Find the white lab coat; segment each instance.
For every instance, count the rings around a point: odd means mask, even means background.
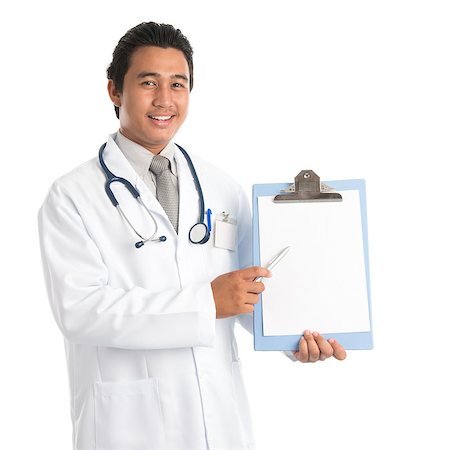
[[[168,236],[165,243],[148,243],[138,250],[134,246],[137,238],[112,205],[104,190],[105,177],[96,157],[54,182],[39,214],[39,224],[44,271],[52,310],[65,339],[70,382],[74,448],[80,450],[176,450],[233,450],[254,448],[248,407],[240,370],[240,363],[233,330],[236,318],[216,320],[210,281],[221,274],[250,264],[250,217],[248,203],[239,185],[218,169],[193,156],[193,161],[202,185],[206,205],[215,215],[225,210],[238,220],[238,251],[215,248],[213,236],[206,245],[192,245],[188,239],[189,228],[199,220],[198,195],[186,161],[177,148],[176,155],[180,196],[179,233],[177,237],[161,206],[132,168],[115,143],[113,134],[109,138],[104,154],[105,163],[113,173],[131,181],[140,192],[143,201],[153,213],[159,227],[159,235]],[[128,211],[138,231],[152,230],[151,218],[123,188],[114,188],[121,206]],[[251,323],[251,316],[240,316],[247,328]]]

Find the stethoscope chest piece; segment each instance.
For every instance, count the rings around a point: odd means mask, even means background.
[[[210,232],[207,225],[204,223],[196,223],[196,224],[192,226],[189,232],[189,239],[191,243],[196,244],[203,244],[207,242],[209,240],[210,236]]]

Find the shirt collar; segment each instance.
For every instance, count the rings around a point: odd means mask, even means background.
[[[154,156],[154,154],[140,145],[124,136],[120,131],[118,131],[115,140],[116,144],[127,159],[140,178],[142,178],[148,173],[151,162]],[[160,153],[160,155],[166,157],[170,162],[170,168],[173,175],[177,176],[177,169],[174,155],[175,153],[175,144],[171,141]]]

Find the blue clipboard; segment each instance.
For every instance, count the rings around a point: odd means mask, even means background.
[[[370,330],[366,332],[355,332],[345,333],[323,334],[326,339],[334,338],[348,350],[368,350],[373,348],[372,316],[371,309],[370,280],[368,242],[365,181],[362,179],[350,180],[326,181],[326,185],[336,191],[359,190],[361,221],[367,293]],[[300,338],[303,334],[278,336],[264,335],[264,326],[262,302],[265,294],[261,293],[259,302],[254,306],[254,349],[260,351],[297,351]],[[259,184],[253,185],[252,203],[253,207],[253,265],[261,265],[260,252],[260,238],[258,197],[274,196],[289,188],[292,183],[277,183],[275,184]]]

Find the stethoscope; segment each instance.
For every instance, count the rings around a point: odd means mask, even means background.
[[[135,247],[139,248],[148,242],[163,242],[167,240],[166,236],[155,237],[158,233],[158,225],[152,213],[141,199],[139,191],[126,179],[115,175],[108,168],[104,160],[103,155],[106,145],[106,143],[99,148],[99,161],[102,169],[106,177],[105,190],[111,202],[134,232],[141,240],[135,243]],[[150,237],[146,238],[137,231],[121,208],[116,198],[111,189],[111,184],[117,182],[125,186],[132,196],[144,207],[151,219],[155,227],[154,232]],[[199,199],[199,221],[191,227],[189,233],[189,241],[194,244],[204,244],[209,240],[211,227],[210,222],[210,212],[208,209],[208,225],[204,224],[205,207],[203,194],[199,179],[191,159],[186,151],[180,146],[176,144],[186,159],[198,193]]]

